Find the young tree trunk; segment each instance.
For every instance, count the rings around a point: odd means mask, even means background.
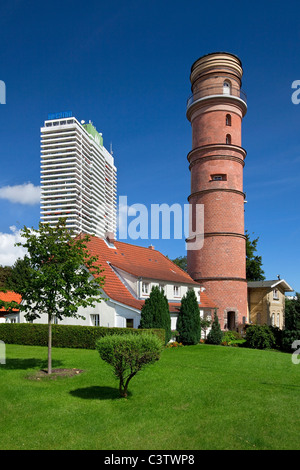
[[[48,315],[48,374],[51,374],[52,372],[52,316],[50,315]]]

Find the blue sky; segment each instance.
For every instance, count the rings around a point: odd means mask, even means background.
[[[248,96],[248,112],[243,122],[242,145],[248,151],[244,173],[244,189],[247,195],[245,226],[253,238],[259,236],[258,251],[262,258],[266,277],[274,280],[279,273],[296,291],[300,291],[299,252],[300,217],[299,206],[300,180],[300,106],[292,103],[292,82],[300,79],[300,53],[299,2],[255,1],[250,2],[214,1],[209,2],[168,0],[113,1],[92,0],[88,2],[63,0],[43,3],[35,0],[0,0],[0,79],[6,83],[6,105],[0,105],[0,265],[19,255],[11,245],[18,237],[18,232],[24,225],[37,227],[39,220],[39,206],[36,202],[35,189],[40,183],[40,129],[49,112],[71,110],[77,119],[92,120],[98,131],[103,133],[104,145],[109,149],[112,143],[118,174],[118,196],[126,194],[129,204],[140,203],[150,207],[151,203],[186,204],[190,189],[190,175],[186,156],[191,149],[191,127],[185,115],[186,101],[190,93],[189,73],[192,63],[202,55],[216,51],[228,51],[240,56],[244,70],[243,88]],[[135,240],[136,244],[147,246],[151,243],[170,258],[185,254],[185,242],[180,240]],[[16,195],[21,194],[20,202],[12,202],[6,186],[22,186],[12,190]],[[31,183],[29,194],[22,185]]]

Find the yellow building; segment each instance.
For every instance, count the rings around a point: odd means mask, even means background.
[[[266,325],[270,325],[278,327],[283,330],[284,326],[285,298],[285,292],[293,292],[292,288],[284,279],[276,279],[278,280],[262,281],[248,282],[248,320],[250,324]]]

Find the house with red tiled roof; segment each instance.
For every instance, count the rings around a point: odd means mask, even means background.
[[[101,267],[102,271],[100,275],[105,277],[105,281],[98,304],[93,308],[80,308],[77,313],[86,319],[66,318],[59,323],[64,324],[74,324],[113,327],[122,327],[137,328],[140,322],[142,305],[149,296],[153,286],[161,286],[168,300],[171,319],[171,329],[175,330],[181,299],[189,289],[194,289],[198,300],[201,316],[211,316],[212,310],[216,308],[215,304],[189,275],[152,246],[147,248],[117,241],[109,236],[103,239],[92,235],[87,245],[91,255],[98,257],[98,263]],[[18,321],[24,322],[24,312],[19,312]],[[38,323],[47,322],[46,314],[44,318],[39,318]]]
[[[19,310],[18,308],[12,310],[12,312],[8,312],[4,307],[0,307],[0,323],[2,323],[6,322],[8,318],[12,320],[11,322],[15,322],[18,320]],[[6,292],[0,292],[0,301],[7,302],[17,302],[19,305],[21,302],[21,296],[14,292],[8,291]]]

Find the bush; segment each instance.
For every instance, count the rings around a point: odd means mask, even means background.
[[[245,346],[256,349],[270,349],[276,347],[276,342],[275,337],[269,326],[265,325],[251,325],[246,328],[246,338],[245,336],[246,341]]]
[[[295,349],[292,349],[292,345],[294,341],[300,340],[300,330],[284,330],[282,333],[282,339],[281,348],[284,352],[293,353]]]
[[[150,334],[139,335],[130,334],[126,335],[118,335],[108,336],[101,338],[96,342],[96,346],[101,358],[113,367],[115,376],[119,381],[119,392],[122,397],[127,397],[128,386],[131,379],[148,364],[151,364],[159,360],[163,344],[156,336]]]
[[[116,334],[120,335],[152,333],[157,336],[163,341],[165,337],[165,331],[162,329],[139,329],[117,328],[71,325],[52,325],[52,343],[53,347],[91,349],[95,349],[96,340],[102,337]],[[14,344],[40,346],[48,346],[48,325],[35,323],[4,323],[0,325],[0,339],[8,344]]]
[[[182,299],[179,313],[176,326],[179,334],[179,341],[186,345],[194,345],[199,343],[201,336],[200,314],[198,301],[194,290],[189,290],[186,294]]]
[[[245,341],[240,334],[240,333],[233,331],[230,330],[223,333],[223,336],[221,344],[227,346],[238,346],[242,344],[244,344]]]
[[[169,306],[168,301],[162,290],[157,286],[153,286],[149,296],[145,301],[144,305],[142,306],[141,313],[140,327],[145,329],[152,328],[165,329],[165,344],[167,344],[171,338],[172,335],[171,330],[171,322],[169,310]]]
[[[215,310],[214,317],[214,318],[211,329],[207,337],[206,343],[211,344],[219,345],[221,343],[222,339],[222,333],[219,322],[218,316]]]

